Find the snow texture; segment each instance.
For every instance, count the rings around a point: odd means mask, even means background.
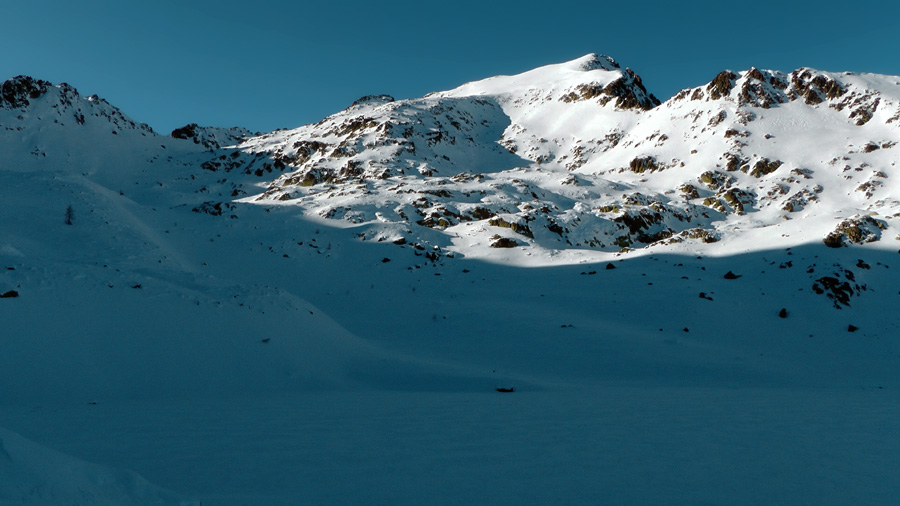
[[[10,431],[0,428],[0,505],[52,505],[93,506],[97,505],[198,506],[200,503],[183,501],[173,494],[155,487],[134,473],[86,463],[33,443]]]

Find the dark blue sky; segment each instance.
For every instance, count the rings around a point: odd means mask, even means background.
[[[274,0],[237,1],[227,0],[78,1],[32,0],[4,10],[5,20],[0,35],[0,81],[21,74],[74,85],[83,94],[97,94],[163,134],[190,122],[220,126],[241,126],[260,131],[300,126],[340,110],[360,96],[379,92],[406,99],[493,75],[517,73],[546,64],[570,60],[590,52],[608,54],[640,74],[649,90],[664,100],[683,88],[704,84],[723,69],[743,70],[751,66],[788,71],[804,65],[824,70],[870,72],[900,75],[900,37],[897,33],[900,4],[865,0],[801,2],[768,1],[622,2],[554,0],[424,2],[403,0],[378,2],[306,2]]]

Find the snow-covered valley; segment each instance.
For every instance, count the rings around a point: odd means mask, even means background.
[[[370,96],[317,124],[263,134],[192,125],[162,137],[97,97],[83,98],[72,87],[19,78],[3,83],[0,98],[0,404],[0,441],[0,504],[479,504],[889,504],[900,492],[900,387],[899,244],[900,77],[817,72],[729,72],[660,104],[636,74],[605,57],[589,56],[515,76],[496,77],[411,101]]]

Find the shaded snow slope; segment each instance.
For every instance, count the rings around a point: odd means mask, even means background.
[[[98,506],[102,505],[117,506],[135,505],[150,506],[197,506],[200,502],[190,502],[179,498],[174,494],[160,489],[134,473],[87,463],[41,446],[5,429],[0,428],[0,505],[42,505]]]
[[[900,407],[889,391],[634,387],[608,386],[604,388],[501,395],[493,392],[441,394],[366,392],[343,395],[261,396],[245,399],[213,399],[187,405],[158,403],[66,407],[49,416],[0,408],[5,417],[71,452],[142,467],[144,476],[202,500],[203,506],[391,503],[445,505],[489,502],[500,505],[559,503],[674,504],[727,504],[752,506],[762,503],[814,504],[822,506],[891,504],[900,488],[895,479]]]
[[[0,186],[2,190],[0,241],[0,292],[0,310],[4,339],[0,378],[6,403],[38,398],[87,402],[114,398],[181,397],[190,398],[246,392],[308,390],[389,383],[416,387],[445,388],[447,378],[459,377],[464,385],[471,372],[386,352],[346,331],[323,311],[304,299],[304,285],[287,286],[272,279],[233,276],[231,270],[245,270],[246,254],[285,239],[284,228],[266,226],[257,234],[253,221],[264,225],[268,213],[256,208],[245,213],[226,201],[260,179],[254,174],[237,174],[225,179],[202,167],[209,157],[207,148],[187,140],[165,138],[141,127],[110,133],[109,124],[128,125],[120,113],[99,114],[109,108],[96,100],[72,99],[92,121],[65,123],[56,99],[66,95],[66,88],[40,84],[42,93],[26,94],[29,103],[16,103],[16,110],[0,109],[0,125],[21,122],[24,127],[0,130]],[[224,256],[230,259],[228,270],[211,270],[208,263]]]

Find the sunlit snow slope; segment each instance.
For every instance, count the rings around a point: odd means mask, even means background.
[[[723,241],[722,245],[700,247],[710,251],[741,251],[748,233],[766,227],[778,227],[778,233],[765,233],[768,247],[785,247],[829,239],[832,245],[897,237],[896,143],[900,135],[900,85],[897,77],[830,73],[803,68],[789,74],[754,69],[739,73],[724,71],[707,85],[683,91],[660,106],[635,74],[605,57],[590,55],[572,62],[544,67],[515,76],[491,78],[414,100],[390,101],[383,97],[366,100],[313,125],[252,138],[239,146],[240,151],[270,154],[283,175],[275,177],[264,194],[246,200],[298,206],[310,215],[370,224],[381,236],[409,242],[454,243],[453,250],[468,256],[494,257],[487,247],[516,245],[541,258],[598,258],[590,252],[639,250],[678,251],[695,249],[691,244]],[[443,241],[425,233],[423,226],[443,232]]]

